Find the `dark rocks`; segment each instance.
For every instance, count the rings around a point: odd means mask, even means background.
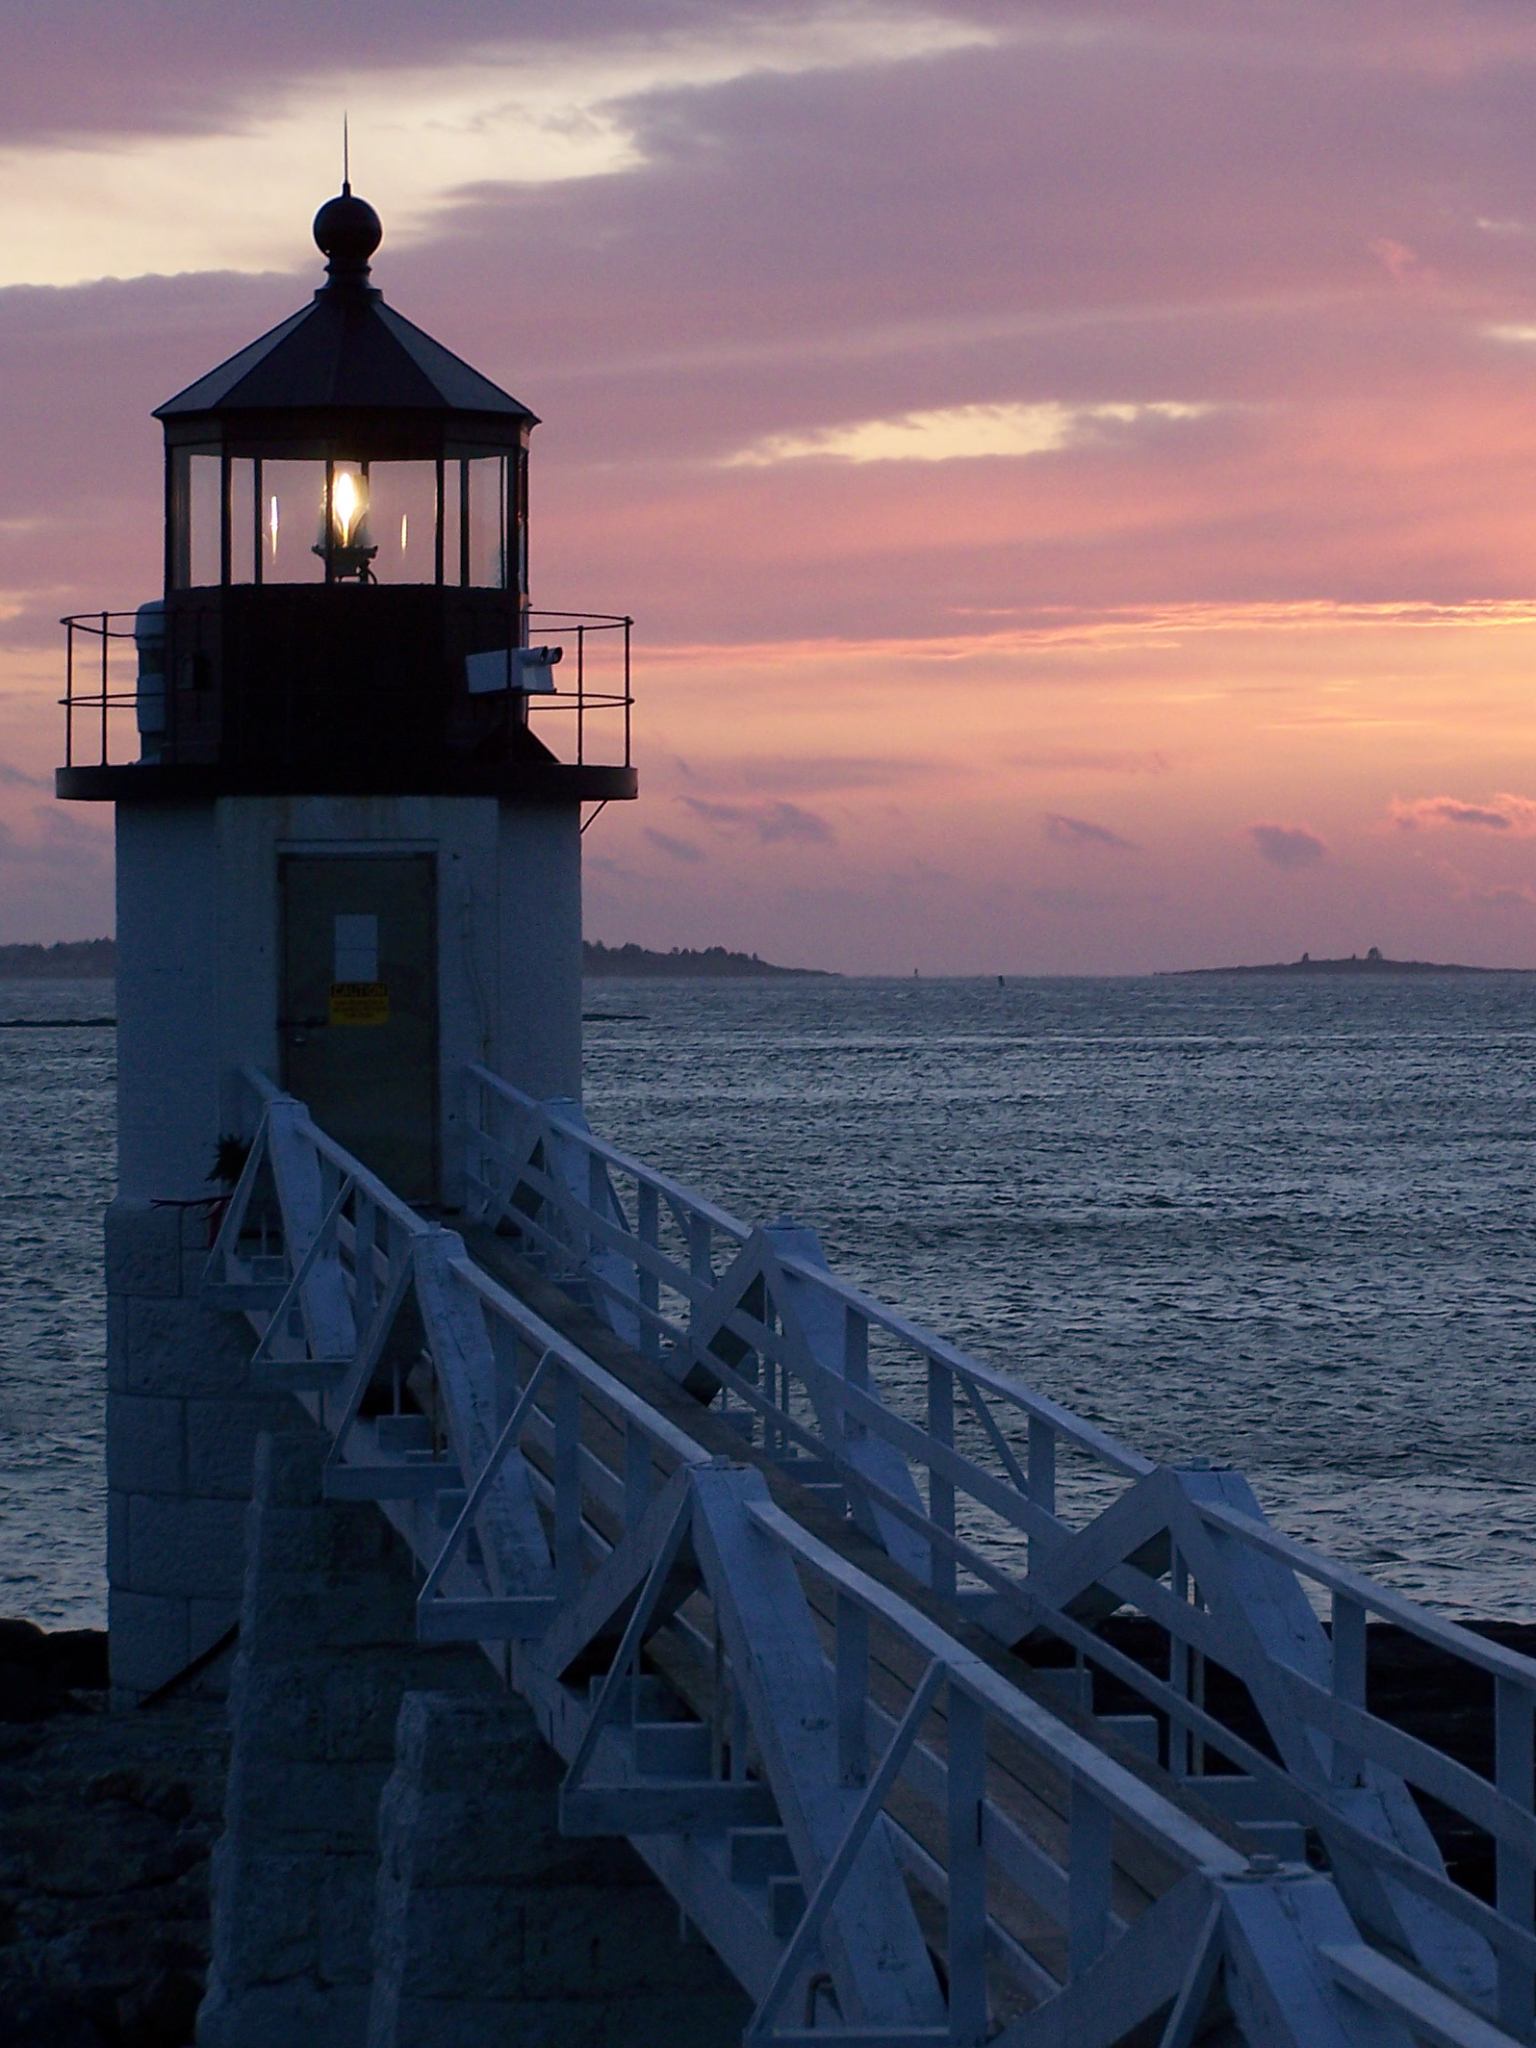
[[[0,2041],[8,2048],[181,2048],[192,2041],[208,1963],[208,1855],[221,1824],[226,1741],[224,1709],[218,1701],[182,1699],[114,1714],[106,1712],[105,1637],[91,1631],[49,1635],[24,1623],[0,1622],[0,1961]]]
[[[69,1709],[74,1690],[104,1690],[108,1684],[106,1633],[92,1630],[46,1632],[27,1620],[0,1619],[0,1723],[32,1723]]]

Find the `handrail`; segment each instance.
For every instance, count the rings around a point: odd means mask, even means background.
[[[716,1387],[787,1466],[820,1457],[867,1525],[874,1516],[891,1552],[948,1601],[985,1603],[1015,1638],[1036,1627],[1068,1640],[1080,1661],[1111,1671],[1165,1718],[1168,1764],[1213,1799],[1224,1790],[1209,1761],[1246,1773],[1277,1817],[1291,1814],[1322,1830],[1337,1855],[1373,1864],[1496,1950],[1506,2006],[1509,1980],[1536,1960],[1530,1903],[1521,1888],[1536,1856],[1528,1750],[1536,1717],[1536,1661],[1472,1633],[1267,1526],[1244,1488],[1237,1503],[1204,1497],[1223,1477],[1194,1469],[1165,1491],[1169,1532],[1163,1564],[1140,1570],[1057,1510],[1057,1447],[1072,1450],[1128,1483],[1121,1500],[1161,1481],[1157,1465],[1006,1372],[975,1359],[830,1271],[784,1226],[761,1232],[588,1130],[575,1105],[539,1103],[481,1066],[470,1070],[469,1181],[483,1214],[517,1229],[553,1278],[580,1282],[616,1329],[701,1393]],[[1500,1682],[1494,1783],[1366,1707],[1363,1628],[1371,1612]],[[1494,1836],[1499,1846],[1498,1906],[1485,1906],[1452,1883],[1407,1797],[1410,1782]],[[1234,1622],[1247,1594],[1237,1585],[1223,1592],[1220,1549],[1197,1541],[1200,1531],[1288,1574],[1292,1648],[1264,1649],[1265,1633]],[[1101,1641],[1063,1606],[1098,1583],[1110,1607],[1128,1601],[1169,1633],[1171,1668],[1166,1683]],[[1203,1707],[1204,1661],[1225,1665],[1246,1684],[1281,1758],[1277,1765]],[[1359,1823],[1356,1793],[1403,1802],[1381,1838]],[[1332,1592],[1336,1625],[1331,1646],[1303,1600],[1297,1578]],[[1009,1445],[1000,1420],[1008,1409],[1028,1421],[1029,1447]],[[955,1390],[967,1396],[978,1426],[961,1442]],[[994,1538],[1009,1533],[1030,1564],[1023,1572]],[[874,1336],[899,1348],[898,1364],[872,1356]],[[666,1211],[684,1248],[666,1248]],[[877,1470],[864,1447],[874,1443],[889,1462]],[[1397,1945],[1412,1947],[1404,1924],[1394,1923]],[[928,1375],[926,1413],[914,1371]],[[1476,1974],[1470,1951],[1456,1968]]]
[[[1069,1725],[971,1648],[962,1625],[1006,1609],[1012,1636],[1042,1627],[1139,1694],[1166,1726],[1169,1767],[1209,1801],[1239,1783],[1320,1833],[1363,1934],[1411,1956],[1459,2002],[1435,2012],[1493,2011],[1520,2039],[1536,2039],[1530,1756],[1536,1664],[1423,1611],[1218,1498],[1220,1476],[1156,1468],[1063,1409],[837,1280],[792,1231],[756,1231],[587,1133],[575,1108],[536,1104],[479,1068],[471,1084],[523,1119],[482,1199],[613,1315],[631,1313],[636,1338],[677,1379],[707,1368],[714,1415],[734,1400],[756,1419],[740,1463],[722,1463],[684,1426],[595,1359],[470,1258],[456,1235],[412,1210],[257,1069],[244,1071],[261,1120],[209,1264],[208,1298],[246,1311],[262,1334],[252,1378],[295,1391],[332,1438],[326,1490],[379,1503],[414,1550],[426,1581],[417,1617],[428,1639],[524,1644],[510,1668],[573,1773],[561,1806],[573,1831],[627,1832],[758,1997],[775,1997],[886,1855],[949,1916],[947,2030],[919,2011],[863,2038],[978,2044],[988,1962],[1012,1977],[1028,2003],[1060,1995],[1137,1921],[1123,1894],[1126,1829],[1162,1861],[1147,1910],[1173,1928],[1178,1871],[1205,1890],[1256,1881],[1252,1854],[1102,1748],[1092,1720]],[[813,1799],[843,1816],[815,1849],[791,1831],[808,1920],[786,1946],[726,1922],[749,1909],[727,1872],[666,1847],[715,1812],[756,1828],[801,1793],[748,1772],[747,1755],[786,1759],[829,1721],[746,1670],[756,1618],[773,1628],[815,1586],[822,1602],[805,1672],[826,1662],[840,1764]],[[1499,1681],[1498,1751],[1493,1783],[1366,1709],[1361,1646],[1364,1613],[1384,1613]],[[763,1465],[820,1487],[834,1476],[864,1530],[929,1581],[927,1609],[856,1566],[763,1489]],[[649,1629],[649,1666],[712,1731],[704,1775],[661,1780],[642,1762],[639,1647]],[[1407,1822],[1409,1782],[1461,1812],[1498,1844],[1498,1900],[1490,1905],[1455,1883]],[[1073,1609],[1085,1589],[1137,1606],[1170,1633],[1168,1677],[1146,1672]],[[1053,1449],[1058,1436],[1128,1483],[1101,1520],[1076,1529],[1055,1511]],[[585,1625],[599,1630],[644,1581],[623,1633],[633,1671],[611,1666],[596,1698],[566,1682],[593,1587],[612,1585]],[[1277,1746],[1271,1755],[1210,1713],[1197,1677],[1202,1657],[1240,1673]],[[997,1430],[957,1441],[954,1384],[1009,1405],[1029,1423],[1027,1474]],[[1240,1577],[1222,1585],[1226,1545],[1267,1570],[1259,1606],[1317,1640],[1255,1650]],[[876,1328],[925,1361],[928,1406],[886,1405],[867,1341]],[[718,1518],[696,1554],[698,1597],[648,1619],[688,1515]],[[390,1325],[413,1288],[427,1347],[407,1386],[386,1359]],[[1292,1572],[1332,1589],[1336,1620],[1333,1657],[1300,1597]],[[1025,1820],[1053,1782],[1068,1805],[1066,1836],[1035,1840]],[[979,1514],[1029,1541],[1029,1571],[980,1546]],[[1118,1548],[1099,1532],[1138,1497],[1159,1504]],[[392,1420],[363,1402],[378,1373],[393,1374]],[[664,1249],[661,1203],[687,1245],[687,1268]],[[1191,1760],[1200,1744],[1246,1775],[1222,1779]],[[1401,2007],[1408,1974],[1386,1971],[1373,1996]],[[762,1719],[782,1712],[801,1730],[786,1749]],[[609,1176],[638,1182],[633,1229]],[[860,1760],[880,1732],[894,1731],[873,1777]],[[1021,1887],[1030,1911],[1011,1919],[997,1885]],[[474,1122],[470,1165],[490,1159],[493,1136]],[[402,1446],[419,1423],[434,1446],[415,1463]],[[750,2038],[789,2040],[762,2006]],[[1060,1928],[1064,1950],[1039,1945],[1038,1914]],[[1147,1529],[1166,1516],[1168,1551],[1149,1555]],[[692,1738],[663,1715],[668,1755]],[[1360,1947],[1344,1907],[1335,1946]],[[985,1437],[1008,1477],[977,1461]],[[857,1969],[838,1989],[858,2009]],[[282,1256],[267,1248],[274,1203]]]
[[[1196,1502],[1198,1516],[1330,1589],[1345,1593],[1429,1643],[1490,1672],[1536,1690],[1536,1659],[1481,1637],[1449,1617],[1440,1616],[1297,1539],[1218,1503]],[[778,1256],[784,1269],[962,1377],[990,1391],[1090,1453],[1103,1465],[1130,1478],[1152,1473],[1157,1465],[1052,1399],[920,1327],[911,1318],[868,1295],[853,1282],[786,1250]],[[537,1110],[572,1142],[610,1169],[641,1179],[672,1201],[693,1211],[741,1245],[751,1237],[752,1227],[667,1173],[650,1167],[574,1119],[558,1103],[538,1103],[483,1066],[470,1066],[471,1079],[524,1113]],[[571,1206],[614,1243],[624,1234],[578,1199]],[[856,1393],[849,1403],[861,1421],[870,1422],[873,1412]],[[827,1397],[849,1400],[827,1375]],[[690,1277],[678,1272],[679,1287]]]

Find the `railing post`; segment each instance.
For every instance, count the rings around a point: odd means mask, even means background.
[[[580,1531],[580,1385],[570,1371],[557,1370],[553,1392],[555,1509],[554,1516],[556,1587],[562,1601],[575,1598],[581,1587]]]
[[[626,616],[623,622],[624,640],[624,673],[623,680],[624,702],[624,764],[627,769],[631,762],[631,638],[633,619]]]
[[[1332,1692],[1336,1699],[1363,1712],[1367,1705],[1367,1641],[1365,1609],[1360,1602],[1335,1589],[1332,1598]],[[1335,1738],[1332,1748],[1330,1779],[1335,1786],[1350,1787],[1359,1784],[1363,1760],[1359,1752]]]
[[[577,761],[580,766],[584,761],[584,716],[585,708],[584,685],[584,647],[585,625],[577,624]]]
[[[948,1448],[953,1446],[954,1401],[953,1378],[949,1368],[931,1357],[928,1362],[928,1432],[933,1441]],[[928,1514],[936,1527],[952,1535],[955,1528],[955,1493],[952,1481],[942,1477],[930,1464]],[[936,1541],[930,1541],[930,1583],[934,1593],[953,1600],[956,1588],[956,1562],[954,1552]]]
[[[1068,1981],[1076,1978],[1102,1954],[1107,1939],[1112,1862],[1112,1829],[1110,1813],[1079,1779],[1071,1787],[1069,1831],[1069,1886]]]
[[[636,1266],[640,1314],[640,1349],[646,1357],[659,1358],[661,1350],[661,1334],[658,1316],[660,1297],[659,1275],[648,1265],[637,1259]],[[659,1197],[654,1185],[641,1180],[637,1193],[637,1226],[640,1245],[654,1252],[659,1251]]]
[[[378,1210],[372,1202],[359,1190],[354,1197],[353,1238],[354,1294],[356,1318],[360,1341],[372,1320],[380,1294],[374,1255]]]
[[[101,653],[101,766],[107,766],[109,754],[108,725],[109,655],[109,613],[104,611],[101,615],[102,648]]]
[[[844,1787],[862,1787],[868,1780],[867,1702],[869,1686],[869,1618],[864,1608],[839,1590],[835,1601],[835,1669],[839,1780]]]
[[[602,1248],[595,1226],[595,1219],[604,1216],[606,1208],[607,1183],[604,1163],[595,1149],[587,1152],[587,1205],[593,1216],[583,1234],[584,1242],[578,1247],[573,1247],[584,1262],[593,1259]],[[596,1304],[601,1312],[604,1304],[601,1300]]]
[[[638,1422],[631,1418],[625,1424],[624,1517],[626,1531],[633,1530],[643,1518],[651,1497],[653,1464],[650,1440]]]
[[[66,695],[65,699],[66,719],[66,767],[73,767],[73,714],[74,706],[73,683],[73,649],[75,621],[71,618],[66,620]]]
[[[1052,1516],[1056,1514],[1056,1435],[1050,1424],[1032,1415],[1028,1425],[1028,1455],[1027,1474],[1029,1498],[1035,1507]],[[1028,1543],[1028,1562],[1031,1570],[1049,1554],[1045,1541],[1031,1536]]]
[[[866,1393],[869,1385],[868,1356],[868,1341],[869,1327],[867,1318],[850,1304],[845,1310],[844,1327],[844,1378],[847,1385]],[[840,1435],[845,1442],[863,1437],[866,1432],[865,1423],[851,1416],[844,1407],[840,1412]]]
[[[950,2037],[953,2048],[975,2048],[985,2040],[987,2028],[986,1928],[986,1869],[983,1824],[985,1782],[984,1709],[957,1686],[951,1675],[947,1696],[947,1780],[948,1974]],[[1076,1838],[1074,1834],[1072,1877],[1076,1875]],[[1074,1826],[1077,1810],[1074,1790]]]
[[[1187,1698],[1190,1669],[1188,1644],[1170,1629],[1168,1682],[1172,1691],[1181,1698]],[[1169,1717],[1169,1772],[1174,1777],[1188,1776],[1190,1763],[1189,1728]],[[1174,1599],[1182,1603],[1187,1602],[1189,1593],[1189,1576],[1181,1553],[1175,1543],[1172,1550],[1170,1577]]]
[[[1512,1679],[1495,1679],[1495,1783],[1498,1791],[1527,1814],[1533,1808],[1533,1699],[1531,1693]],[[1501,1837],[1496,1844],[1496,1902],[1499,1913],[1526,1932],[1532,1931],[1536,1896],[1533,1892],[1533,1863]],[[1529,2039],[1533,2017],[1533,1974],[1529,1965],[1503,1952],[1498,1955],[1498,2015],[1500,2023],[1524,2039]]]

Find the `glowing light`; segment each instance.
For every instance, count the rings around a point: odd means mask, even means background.
[[[333,516],[337,537],[342,546],[351,546],[355,527],[360,523],[367,504],[357,479],[349,472],[342,471],[334,479],[332,499]]]
[[[274,494],[270,499],[268,525],[269,529],[271,554],[276,559],[279,543],[279,498]]]
[[[403,555],[407,551],[408,541],[408,515],[402,514],[400,526],[400,550]]]

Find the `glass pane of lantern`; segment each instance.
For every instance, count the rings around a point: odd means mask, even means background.
[[[326,580],[323,555],[314,552],[322,527],[325,492],[325,464],[317,460],[267,460],[262,467],[263,581],[281,583],[314,583]]]
[[[469,478],[469,583],[477,587],[505,588],[507,579],[507,468],[504,456],[474,458],[467,463]]]
[[[449,585],[457,585],[467,580],[467,575],[461,571],[461,482],[465,464],[449,460],[442,464],[443,482],[442,515],[443,537],[443,581]]]
[[[428,462],[375,462],[368,467],[369,541],[377,550],[371,562],[373,577],[380,583],[430,584],[436,580],[436,463]]]
[[[254,579],[259,537],[260,516],[257,504],[258,481],[256,463],[248,458],[234,458],[231,463],[231,489],[230,512],[231,539],[230,579],[233,584],[250,584]]]
[[[219,457],[194,453],[190,459],[189,506],[190,563],[189,573],[192,586],[217,585],[221,579],[221,517],[220,496],[221,462]]]

